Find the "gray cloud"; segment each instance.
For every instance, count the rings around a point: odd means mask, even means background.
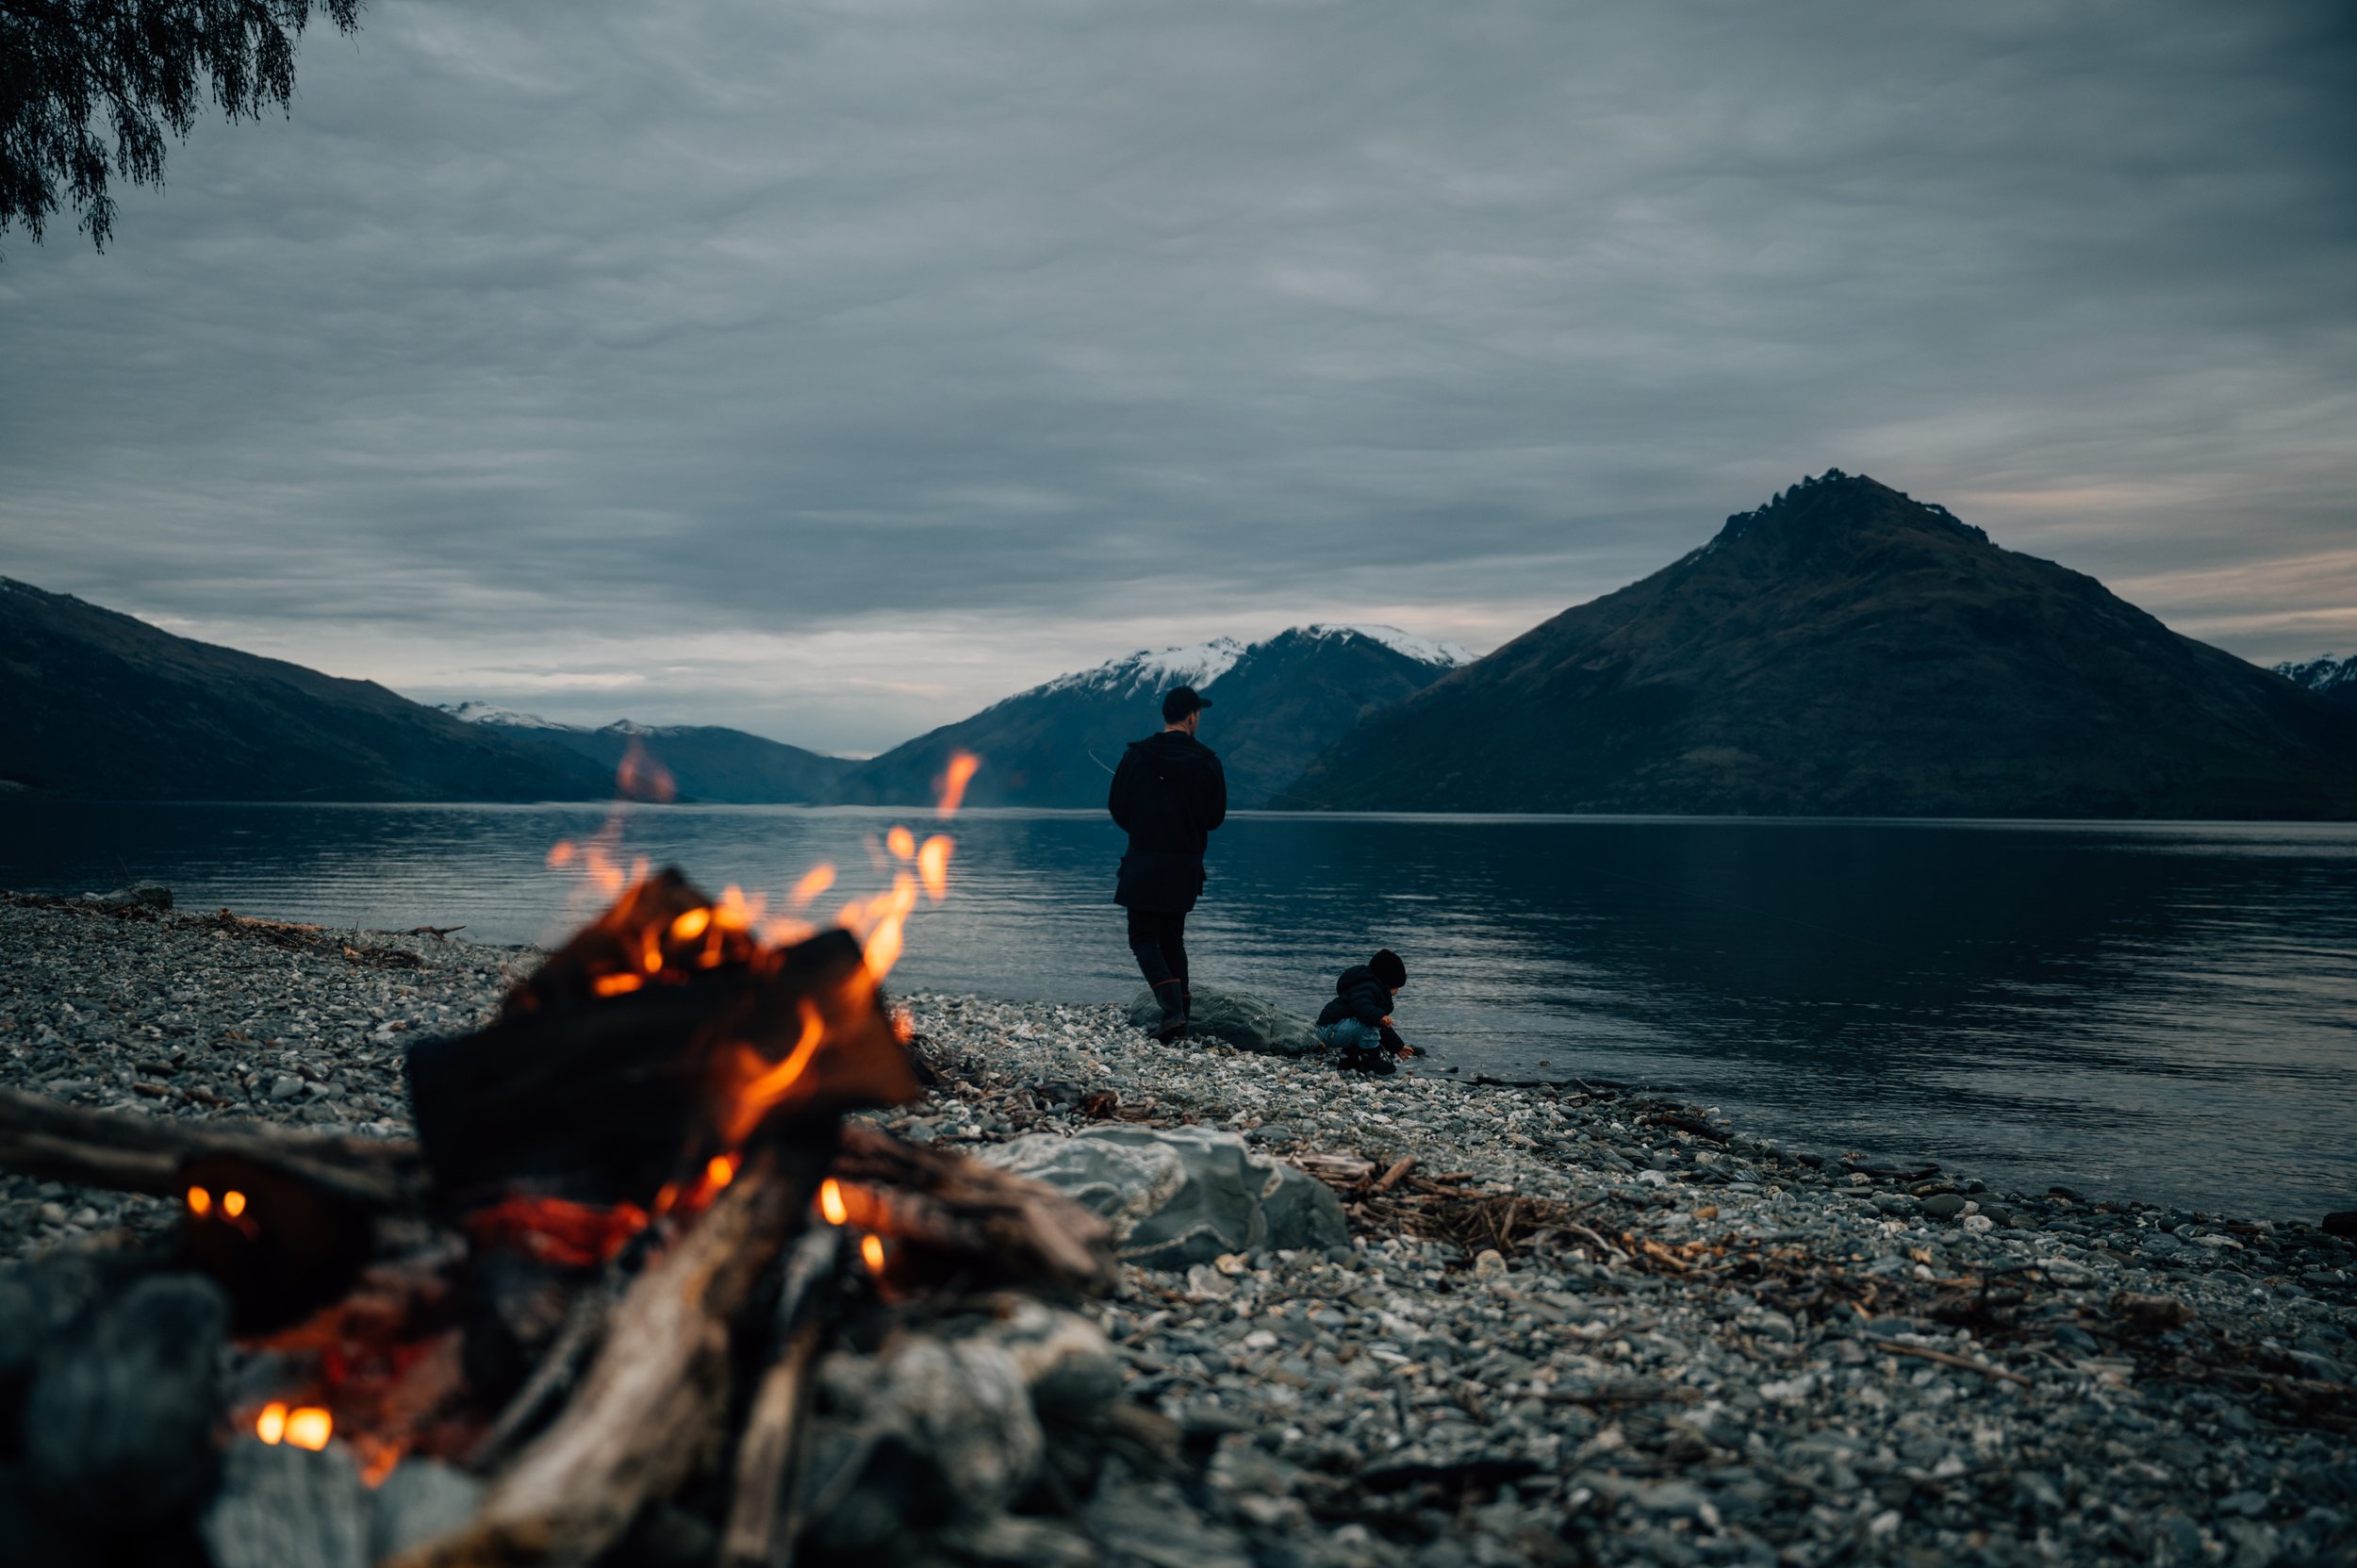
[[[560,712],[738,721],[810,744],[873,750],[1023,683],[1126,647],[1367,612],[1481,645],[1663,563],[1799,473],[1838,464],[1947,503],[2005,541],[2129,584],[2171,622],[2258,657],[2357,644],[2357,572],[2346,560],[2357,462],[2357,32],[2339,5],[1616,6],[1264,3],[818,5],[375,0],[355,41],[309,41],[290,122],[202,131],[172,161],[168,191],[128,196],[107,256],[62,235],[0,261],[0,571],[427,696],[492,696]]]

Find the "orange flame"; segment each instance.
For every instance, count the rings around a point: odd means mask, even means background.
[[[671,923],[670,933],[674,939],[683,942],[691,942],[703,934],[713,922],[714,913],[710,908],[696,908],[683,913]]]
[[[593,989],[596,995],[605,997],[628,993],[641,988],[644,982],[642,977],[636,973],[623,972],[596,977],[593,982]]]
[[[333,1433],[333,1418],[330,1411],[318,1406],[295,1409],[287,1414],[284,1428],[285,1439],[289,1444],[308,1450],[318,1451],[325,1448]]]
[[[187,1204],[191,1213],[200,1217],[205,1216],[210,1210],[212,1201],[210,1193],[203,1187],[190,1187],[186,1194]]]
[[[245,1209],[247,1201],[245,1195],[240,1192],[232,1190],[224,1194],[222,1202],[223,1211],[225,1216],[234,1219],[241,1215]]]
[[[616,781],[618,793],[626,798],[668,802],[676,797],[676,784],[670,772],[650,753],[638,738],[633,737],[618,767]]]
[[[830,1178],[822,1182],[819,1194],[819,1205],[822,1215],[830,1225],[841,1226],[848,1219],[848,1210],[840,1184],[835,1179]]]
[[[288,1417],[288,1409],[283,1402],[272,1401],[264,1406],[256,1417],[255,1435],[265,1444],[275,1445],[283,1440]]]
[[[951,756],[943,779],[943,787],[938,809],[943,816],[954,815],[962,804],[966,787],[981,765],[980,758],[969,752],[958,751]]]
[[[736,1157],[730,1155],[718,1155],[709,1161],[706,1169],[706,1182],[715,1192],[729,1185],[735,1175],[738,1163]]]
[[[822,863],[804,874],[796,883],[787,900],[787,909],[797,912],[805,909],[818,897],[832,887],[837,877],[833,865]]]
[[[928,837],[919,849],[916,857],[919,874],[931,901],[937,904],[945,900],[948,888],[948,869],[953,847],[953,840],[946,834],[934,834]]]
[[[552,869],[561,868],[570,864],[578,854],[577,847],[570,840],[559,840],[551,848],[546,858],[547,867]]]
[[[885,1263],[885,1249],[883,1241],[880,1236],[871,1233],[863,1237],[861,1243],[862,1259],[871,1273],[882,1275]]]
[[[913,858],[916,851],[915,840],[911,831],[904,826],[896,825],[887,833],[886,845],[891,853],[899,860],[907,861]]]
[[[750,1047],[740,1047],[739,1066],[748,1079],[728,1099],[724,1135],[731,1144],[740,1143],[806,1071],[825,1034],[824,1021],[816,1006],[805,998],[800,1004],[802,1028],[794,1048],[781,1061],[773,1065]]]

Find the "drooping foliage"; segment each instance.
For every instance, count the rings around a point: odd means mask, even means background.
[[[38,242],[59,205],[69,203],[101,251],[111,235],[115,206],[109,180],[159,186],[169,139],[187,135],[207,97],[230,119],[257,118],[269,107],[288,108],[294,85],[294,47],[315,9],[346,34],[356,29],[361,0],[0,0],[0,233],[18,223]]]

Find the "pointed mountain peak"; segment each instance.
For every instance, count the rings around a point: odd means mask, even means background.
[[[1941,504],[1917,501],[1865,475],[1850,475],[1836,467],[1818,476],[1805,477],[1752,511],[1732,515],[1706,551],[1751,536],[1801,530],[1822,534],[1887,522],[1931,528],[1988,543],[1986,532],[1962,522]]]
[[[1204,688],[1234,666],[1247,650],[1235,638],[1220,637],[1205,643],[1160,650],[1140,650],[1093,668],[1056,678],[1020,696],[1086,689],[1128,696],[1184,685]]]

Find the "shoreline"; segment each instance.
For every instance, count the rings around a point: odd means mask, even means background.
[[[1232,1256],[1177,1274],[1130,1267],[1102,1314],[1132,1399],[1159,1407],[1206,1459],[1209,1506],[1251,1546],[1313,1562],[1702,1561],[2334,1561],[2357,1547],[2357,1245],[2299,1223],[2200,1221],[2144,1205],[1990,1191],[1966,1175],[1816,1162],[1659,1094],[1488,1086],[1442,1074],[1363,1081],[1324,1064],[1144,1041],[1115,1009],[897,995],[947,1079],[922,1103],[879,1118],[906,1136],[968,1149],[1093,1125],[1080,1101],[1111,1090],[1124,1121],[1210,1126],[1326,1176],[1352,1210],[1352,1245],[1321,1254]],[[401,1050],[417,1035],[469,1027],[537,954],[414,933],[369,933],[11,896],[0,900],[0,1053],[8,1087],[142,1114],[251,1117],[368,1136],[405,1136]],[[165,1204],[0,1177],[0,1258],[171,1224]],[[1505,1214],[1498,1248],[1472,1245]]]

